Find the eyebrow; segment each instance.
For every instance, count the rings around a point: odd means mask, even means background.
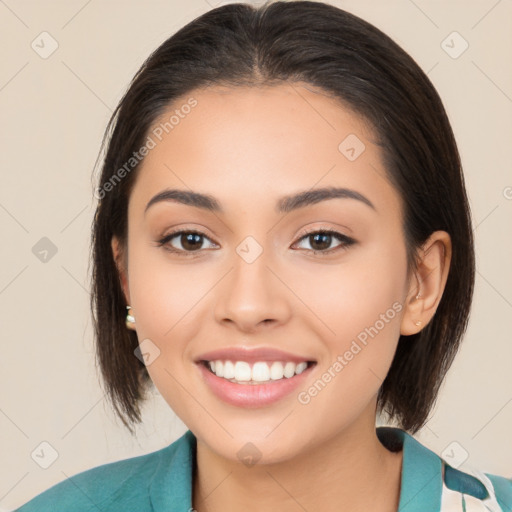
[[[351,189],[335,187],[320,188],[302,191],[291,195],[280,197],[275,206],[276,213],[287,213],[291,211],[313,205],[323,201],[337,198],[342,199],[352,199],[357,200],[377,211],[373,203],[366,197],[360,193]],[[217,199],[210,195],[191,191],[176,189],[165,189],[150,199],[145,208],[144,213],[154,204],[167,201],[188,205],[215,213],[225,213]]]

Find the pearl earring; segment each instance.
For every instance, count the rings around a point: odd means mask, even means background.
[[[135,324],[135,318],[130,312],[131,309],[133,309],[129,306],[126,306],[127,311],[126,320],[126,327],[129,329],[134,329],[133,325]]]
[[[419,321],[415,322],[416,327],[417,326],[420,326],[421,325],[421,321]]]

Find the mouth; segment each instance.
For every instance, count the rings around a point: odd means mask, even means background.
[[[201,354],[194,361],[204,384],[216,397],[226,403],[237,407],[250,408],[259,408],[266,407],[285,399],[289,399],[297,389],[305,385],[311,377],[313,368],[317,365],[317,361],[307,356],[280,350],[273,347],[256,347],[232,346]]]
[[[251,362],[243,360],[229,360],[218,359],[214,360],[200,360],[199,364],[203,365],[210,373],[216,376],[232,383],[246,385],[258,385],[281,381],[286,379],[290,379],[301,374],[316,364],[316,361],[290,361],[284,360],[280,361],[276,360],[272,361],[257,361]]]
[[[302,356],[270,348],[249,349],[245,348],[233,347],[203,354],[195,360],[196,366],[200,371],[200,375],[204,384],[218,399],[232,406],[246,408],[261,408],[270,406],[285,399],[290,399],[299,388],[305,386],[311,377],[313,369],[318,363],[306,356]]]

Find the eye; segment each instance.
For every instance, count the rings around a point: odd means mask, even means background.
[[[194,256],[190,253],[201,251],[204,240],[209,240],[209,238],[202,232],[194,230],[178,230],[168,234],[158,241],[158,245],[163,247],[167,250],[174,253],[180,253],[186,256]],[[175,238],[178,246],[177,248],[171,243]],[[215,243],[211,245],[215,248]]]
[[[305,249],[311,251],[315,254],[322,255],[327,255],[354,244],[356,241],[349,237],[333,230],[319,230],[308,232],[302,235],[299,241],[300,242],[304,240],[311,244],[312,249]],[[337,240],[340,242],[336,247],[330,248],[331,244]]]
[[[167,251],[188,257],[193,256],[204,248],[203,244],[205,240],[209,240],[211,244],[209,248],[213,248],[217,246],[202,232],[195,230],[176,230],[166,235],[157,242],[157,245],[162,247]],[[311,244],[311,249],[305,248],[304,250],[310,251],[318,255],[327,255],[347,247],[355,243],[355,240],[336,231],[330,230],[317,230],[304,233],[296,244],[305,241]],[[331,246],[334,241],[339,241],[338,245],[333,248]]]

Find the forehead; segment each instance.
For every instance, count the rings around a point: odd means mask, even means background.
[[[330,186],[340,186],[358,190],[375,198],[374,202],[397,210],[399,198],[386,177],[381,155],[373,131],[366,121],[339,101],[311,85],[286,83],[281,85],[260,87],[215,87],[195,90],[175,101],[153,124],[147,135],[153,146],[142,162],[132,196],[137,201],[148,201],[151,196],[166,188],[188,189],[213,195],[223,204],[259,208],[271,198],[300,190]]]

